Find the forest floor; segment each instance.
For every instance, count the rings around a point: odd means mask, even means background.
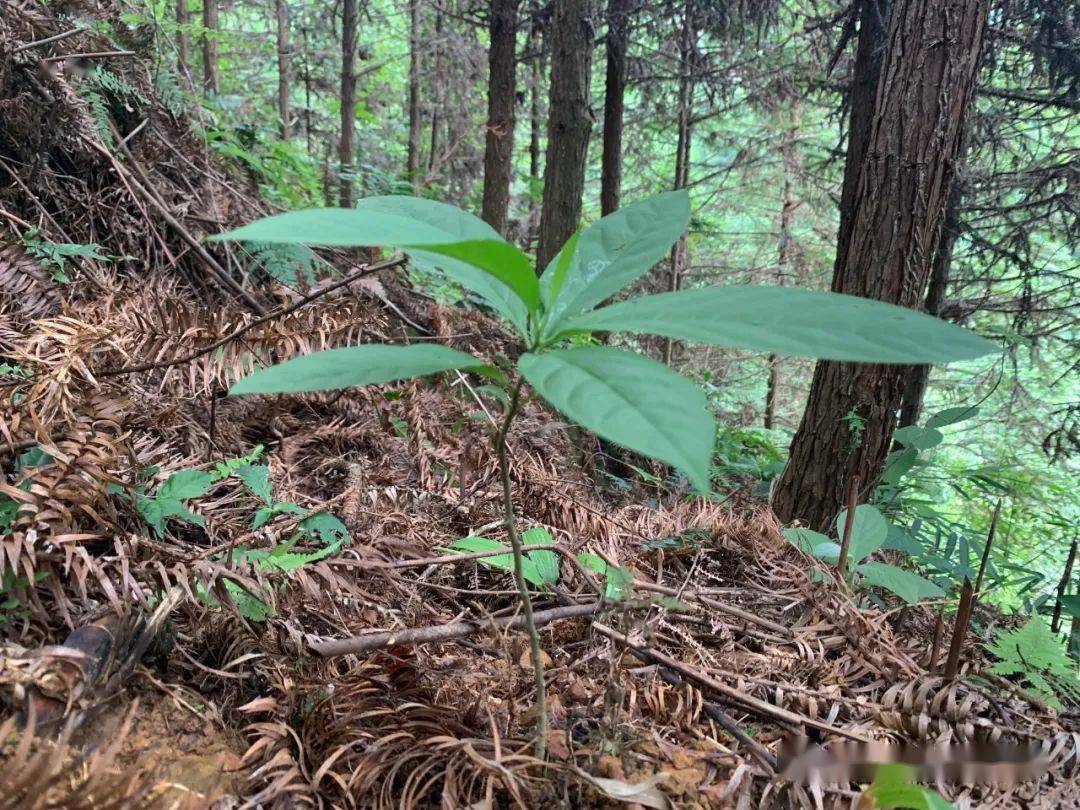
[[[851,787],[801,786],[775,779],[780,738],[802,732],[815,741],[1050,741],[1048,770],[1041,779],[1012,787],[944,786],[957,807],[1080,807],[1080,720],[1022,692],[972,677],[987,665],[979,638],[966,640],[961,678],[949,681],[928,672],[937,606],[859,608],[843,589],[811,579],[812,562],[784,539],[767,508],[740,491],[717,503],[635,482],[624,489],[596,486],[588,442],[533,401],[510,438],[513,483],[521,528],[542,528],[563,560],[557,589],[537,594],[537,610],[603,602],[595,614],[551,622],[542,629],[552,727],[547,766],[532,757],[533,678],[523,633],[491,624],[518,611],[517,593],[504,571],[443,550],[468,534],[503,539],[496,462],[488,450],[491,402],[460,375],[338,394],[229,398],[221,394],[253,362],[351,342],[436,340],[488,358],[510,351],[497,326],[475,311],[438,305],[404,289],[394,266],[323,295],[257,288],[238,272],[241,256],[202,248],[201,237],[268,212],[246,178],[230,175],[157,95],[147,63],[133,58],[121,74],[139,97],[106,96],[106,130],[79,91],[79,66],[63,63],[44,73],[26,44],[62,33],[70,26],[24,2],[0,18],[0,166],[13,182],[0,195],[0,319],[2,492],[18,505],[0,545],[0,562],[27,579],[5,584],[0,679],[0,807],[501,806],[851,807],[860,793]],[[146,518],[170,475],[206,473],[261,446],[268,481],[244,481],[227,469],[194,497],[178,496],[193,517],[155,533]],[[23,238],[31,224],[52,242],[98,245],[100,256],[68,259],[72,282],[58,285]],[[573,561],[585,551],[632,572],[632,598],[600,599],[596,580]],[[319,643],[379,630],[398,633],[384,648],[357,655],[320,656]],[[400,631],[465,621],[476,625],[454,641],[401,644]],[[16,731],[29,705],[45,706],[65,745],[54,749],[40,727]],[[367,258],[342,252],[329,257],[339,275],[362,271]],[[106,647],[86,647],[86,628],[104,628]],[[94,51],[93,33],[71,36],[71,45]],[[999,628],[1008,620],[984,610],[979,625]],[[235,332],[235,337],[196,357],[187,356]],[[35,446],[51,458],[28,459]]]

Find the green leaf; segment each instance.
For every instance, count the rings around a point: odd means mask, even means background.
[[[892,452],[887,457],[884,471],[881,478],[881,482],[887,484],[897,484],[910,470],[914,468],[919,460],[918,455],[918,450],[912,447],[907,447],[902,450]]]
[[[890,564],[875,562],[868,562],[857,566],[856,571],[865,584],[884,588],[895,594],[908,603],[914,603],[924,599],[943,597],[945,592],[932,582],[914,573]]]
[[[536,570],[544,585],[553,585],[558,582],[560,574],[560,562],[558,553],[552,550],[540,549],[527,552],[526,558],[534,564]],[[520,537],[521,542],[524,546],[535,545],[552,545],[553,541],[547,530],[542,527],[535,527],[522,533]]]
[[[661,194],[621,208],[582,231],[575,245],[573,237],[546,268],[540,281],[542,298],[550,303],[545,335],[553,335],[559,331],[563,321],[600,303],[647,272],[666,254],[688,225],[690,213],[689,194],[681,190]],[[561,267],[567,260],[563,250],[569,255],[569,267]]]
[[[236,468],[233,472],[253,493],[262,498],[265,503],[270,506],[272,499],[271,486],[269,478],[269,466],[247,464]]]
[[[910,556],[920,555],[924,551],[921,542],[906,529],[890,522],[886,541],[881,548],[900,551]]]
[[[512,574],[514,570],[514,564],[512,550],[502,543],[480,536],[470,536],[457,541],[446,550],[457,553],[468,553],[492,551],[505,551],[506,553],[478,559],[479,563],[505,571]],[[526,556],[522,561],[522,574],[525,580],[540,588],[544,588],[548,582],[539,570],[535,561]]]
[[[297,527],[310,538],[316,538],[328,545],[339,545],[348,543],[349,539],[348,529],[340,519],[327,512],[319,512],[301,521]]]
[[[856,507],[851,533],[849,548],[849,560],[854,563],[863,559],[881,547],[888,537],[888,522],[877,508],[868,504],[863,504]],[[846,522],[847,512],[845,508],[838,516],[836,523],[838,537],[842,540],[842,535]]]
[[[843,361],[916,364],[935,363],[974,358],[996,350],[996,345],[969,331],[917,311],[855,296],[774,286],[732,286],[697,289],[647,296],[615,304],[568,320],[566,330],[613,331],[648,333],[683,340],[779,354]]]
[[[1080,617],[1080,594],[1075,595],[1068,595],[1062,596],[1061,601],[1062,612],[1066,615],[1072,617]]]
[[[482,361],[465,353],[434,344],[419,344],[408,346],[396,346],[381,344],[368,344],[360,346],[327,350],[294,358],[252,374],[233,385],[228,394],[306,392],[339,389],[406,379],[452,369],[474,368],[483,365]]]
[[[438,245],[426,246],[426,252],[457,259],[487,272],[511,289],[532,313],[539,309],[540,299],[539,284],[533,267],[526,255],[514,246],[502,240],[484,239]]]
[[[980,409],[977,405],[969,405],[965,406],[959,406],[942,410],[929,419],[926,426],[929,428],[939,428],[952,425],[973,418],[978,414]]]
[[[913,425],[909,425],[898,429],[894,433],[894,439],[905,447],[923,451],[931,449],[943,441],[943,434],[935,428],[929,427],[924,428]]]
[[[214,481],[214,476],[210,473],[197,470],[181,470],[171,475],[159,488],[156,494],[157,499],[174,499],[178,500],[199,497],[204,495],[208,492]]]
[[[820,558],[831,556],[834,561],[838,557],[839,547],[832,539],[823,534],[801,527],[795,527],[782,530],[786,539],[805,553]]]
[[[697,386],[669,368],[651,359],[622,350],[605,347],[581,347],[538,354],[526,353],[518,361],[519,370],[538,393],[566,416],[602,437],[635,451],[671,464],[687,475],[700,492],[709,492],[709,466],[716,429],[705,396]]]
[[[935,791],[914,782],[914,769],[910,766],[897,763],[885,763],[877,766],[874,781],[864,794],[872,801],[871,807],[881,810],[952,810],[953,806]],[[860,801],[860,808],[864,804]]]

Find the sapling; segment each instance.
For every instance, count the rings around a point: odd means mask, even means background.
[[[323,246],[373,246],[402,249],[420,269],[441,273],[476,296],[516,331],[525,350],[507,374],[468,354],[434,344],[399,346],[372,344],[328,350],[292,359],[256,372],[234,384],[229,395],[321,391],[388,382],[455,369],[487,375],[501,390],[502,420],[492,438],[501,473],[504,519],[514,558],[514,575],[525,616],[536,683],[536,756],[545,757],[547,720],[540,638],[533,623],[530,593],[522,571],[521,543],[516,526],[506,441],[529,388],[574,422],[608,440],[674,466],[704,495],[710,488],[710,460],[717,427],[702,391],[686,378],[657,361],[620,347],[583,345],[573,340],[595,331],[641,333],[775,354],[858,362],[922,364],[973,358],[994,350],[994,345],[970,332],[920,313],[863,298],[784,287],[737,286],[701,288],[644,296],[602,305],[653,267],[686,230],[691,210],[685,191],[664,193],[625,207],[575,234],[538,277],[529,257],[478,218],[452,206],[415,197],[387,196],[362,199],[354,209],[310,209],[264,218],[216,239]]]

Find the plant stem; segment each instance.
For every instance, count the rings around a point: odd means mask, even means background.
[[[498,457],[502,483],[505,527],[512,547],[515,580],[522,604],[526,630],[528,634],[536,687],[536,703],[537,717],[535,751],[538,759],[545,760],[548,734],[548,719],[546,709],[546,685],[543,667],[539,633],[536,627],[530,593],[523,575],[523,554],[522,545],[516,527],[506,440],[511,425],[520,408],[523,379],[519,379],[513,391],[505,417],[496,438],[495,449]]]

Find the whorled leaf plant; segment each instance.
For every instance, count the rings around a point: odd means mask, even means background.
[[[537,690],[537,755],[545,756],[547,720],[539,635],[533,623],[530,594],[522,572],[521,542],[515,526],[506,437],[524,402],[526,384],[565,416],[606,439],[675,466],[702,492],[707,492],[715,424],[701,389],[660,362],[618,347],[570,345],[572,338],[595,331],[643,333],[777,354],[880,363],[937,363],[977,357],[995,349],[994,345],[968,331],[920,313],[867,299],[781,287],[712,287],[646,296],[599,306],[648,271],[665,255],[687,227],[691,210],[686,192],[664,193],[623,208],[575,234],[538,278],[530,259],[481,220],[451,205],[405,196],[370,197],[350,209],[303,210],[261,219],[215,239],[325,246],[379,246],[405,250],[416,266],[443,274],[478,296],[517,331],[526,347],[509,377],[469,354],[436,345],[365,345],[330,350],[296,358],[254,373],[234,384],[229,395],[320,391],[387,382],[454,369],[480,372],[494,379],[505,391],[503,417],[493,436],[501,472],[506,529],[514,555],[514,574],[528,629]]]

